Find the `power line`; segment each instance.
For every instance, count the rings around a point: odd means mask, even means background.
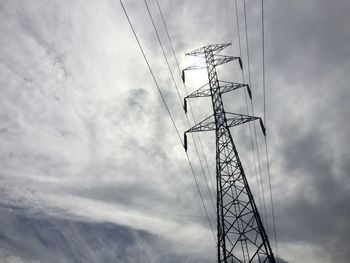
[[[239,46],[240,56],[242,56],[241,38],[240,34],[239,23],[238,13],[237,0],[235,0],[235,4],[236,18],[237,31],[238,35]],[[242,75],[243,80],[244,82],[244,75]],[[243,73],[243,70],[242,71]]]
[[[256,126],[254,121],[253,126],[256,148],[258,163],[259,172],[261,184],[262,191],[263,207],[263,208],[265,212],[265,218],[267,231],[268,233],[268,224],[266,208],[265,195],[264,186],[262,178],[261,166],[259,148],[257,137]],[[251,87],[251,79],[250,58],[249,46],[248,31],[247,21],[246,8],[246,4],[245,0],[243,0],[244,18],[245,24],[245,28],[246,48],[247,56],[248,72],[249,84]],[[251,104],[252,114],[253,116],[255,115],[253,102],[251,99]]]
[[[175,59],[179,73],[180,77],[182,73],[176,54],[172,43],[172,40],[170,36],[168,28],[165,21],[161,7],[158,1],[159,0],[156,0],[157,5],[161,16],[164,27],[166,31],[167,36],[172,50],[173,55]],[[208,175],[210,175],[210,172],[209,167],[204,149],[200,135],[198,133],[198,137],[201,148],[206,165],[206,167],[208,171]],[[194,122],[196,123],[196,118],[195,118],[191,103],[188,101],[189,106],[191,114],[192,117]],[[186,95],[188,95],[188,91],[186,86],[185,83],[182,82]],[[211,180],[211,182],[213,189],[215,189],[214,184],[211,177],[209,176]]]
[[[213,237],[215,242],[217,241],[215,236],[213,228],[210,220],[209,215],[204,202],[200,189],[199,185],[197,181],[193,167],[189,157],[187,151],[185,152],[187,157],[187,158],[192,174],[195,181],[196,186],[204,209],[208,222],[210,226]]]
[[[272,214],[273,224],[274,234],[276,253],[276,261],[278,261],[278,254],[277,235],[275,218],[274,205],[272,192],[271,177],[269,159],[268,148],[267,139],[265,135],[265,146],[266,160],[267,164],[268,176],[270,192],[270,197]]]
[[[266,92],[265,85],[266,87],[265,82],[265,41],[264,18],[264,1],[262,0],[262,15],[261,13],[262,22],[261,20],[262,26],[261,28],[262,32],[262,74],[263,82],[262,80],[263,88],[263,117],[265,126],[266,128],[266,101],[265,90]]]
[[[180,73],[181,76],[181,68],[180,68],[178,60],[176,55],[175,52],[170,35],[166,24],[165,21],[162,10],[158,1],[159,0],[156,0],[157,6],[160,13],[163,24],[165,28],[168,39],[172,50],[172,52],[174,56],[178,69]],[[187,89],[185,86],[186,94],[187,96]]]
[[[175,89],[176,87],[177,92],[180,102],[181,106],[183,107],[181,96],[178,88],[172,71],[166,54],[161,40],[156,26],[154,22],[153,17],[151,13],[148,5],[147,0],[144,0],[145,5],[149,16],[151,20],[152,24],[158,40],[158,42],[162,50],[163,54],[165,60],[172,79]],[[196,151],[198,157],[205,181],[209,194],[214,211],[215,213],[215,205],[213,199],[212,194],[209,187],[202,162],[200,158],[199,152],[197,147],[196,146]],[[185,115],[186,117],[189,129],[191,125],[187,115]],[[194,142],[194,136],[192,135]]]
[[[164,57],[168,68],[173,82],[178,95],[179,99],[182,105],[182,101],[180,93],[175,80],[171,69],[170,64],[167,58],[163,45],[159,35],[158,31],[156,27],[151,13],[147,2],[148,1],[144,0],[145,5],[149,16],[155,32],[157,37],[158,42],[160,46]]]
[[[259,206],[260,204],[261,209],[264,209],[264,206],[262,204],[262,200],[260,192],[260,185],[258,177],[257,167],[255,154],[255,150],[253,140],[252,132],[251,123],[249,123],[249,132],[250,136],[251,148],[253,156],[254,170],[256,179],[258,194]],[[240,31],[238,9],[237,0],[235,0],[235,4],[236,22],[237,30],[239,46],[240,55],[242,58],[242,48]],[[249,115],[248,103],[247,98],[247,92],[246,89],[244,93],[245,97],[245,101],[247,114]],[[244,70],[244,66],[241,71],[242,73],[242,78],[243,84],[245,81]],[[265,212],[266,214],[266,210],[262,210]],[[249,85],[251,84],[249,81]]]
[[[181,74],[181,70],[172,42],[167,25],[166,24],[161,7],[158,1],[159,0],[156,0],[156,1],[160,15],[169,41],[173,55],[175,59],[180,76]],[[199,143],[201,148],[209,178],[212,186],[213,191],[215,188],[212,178],[210,175],[210,171],[208,163],[206,156],[201,138],[199,133],[198,132],[198,137]],[[197,122],[190,101],[188,101],[189,106],[192,118],[195,124]],[[196,141],[194,138],[193,133],[192,136],[197,154],[201,163],[197,146]],[[186,86],[182,81],[186,95],[188,95],[188,91]],[[187,115],[186,114],[186,118],[189,125],[190,125],[190,123]],[[214,206],[214,211],[215,209],[215,204]],[[182,101],[180,101],[182,105]],[[203,174],[205,174],[204,172],[203,170]]]
[[[265,148],[269,181],[270,194],[272,214],[273,224],[274,235],[276,248],[276,255],[278,258],[278,252],[276,232],[276,228],[274,208],[272,195],[271,178],[268,150],[267,141],[266,135],[265,137]],[[265,80],[265,49],[264,26],[264,19],[263,0],[262,1],[262,47],[263,53],[262,51],[263,65],[263,90],[264,112],[264,118],[265,128],[266,126],[266,106],[265,85],[266,81]],[[240,31],[239,26],[238,11],[237,4],[237,0],[235,0],[236,21],[238,37],[239,46],[240,50],[240,54],[242,54],[241,43]],[[248,37],[247,31],[246,32],[247,52],[248,62],[249,64],[249,47],[248,40],[247,35]],[[244,10],[245,19],[245,23],[246,31],[247,29],[246,11]],[[250,67],[248,63],[249,71],[249,78],[250,78]],[[260,199],[259,188],[259,184],[258,186],[258,191],[259,197]],[[243,81],[244,83],[244,74],[242,74]],[[245,2],[244,0],[244,8],[245,9]],[[252,109],[254,112],[253,106],[252,104]],[[249,79],[249,83],[252,81]],[[253,153],[253,158],[254,156],[254,151]],[[261,201],[259,199],[260,203],[261,205]],[[265,209],[265,214],[266,212],[266,207]]]
[[[173,125],[177,133],[182,146],[184,146],[183,142],[177,127],[169,109],[155,76],[146,56],[138,37],[129,17],[129,16],[122,1],[123,0],[119,0],[125,15],[131,28],[135,38],[149,70],[151,74],[155,84],[164,104],[169,116],[171,119]],[[203,198],[198,184],[194,170],[188,155],[186,151],[186,156],[191,169],[192,174],[194,178],[195,182],[205,213],[213,235],[214,240],[216,241],[215,235],[213,229]]]
[[[262,68],[263,84],[263,103],[264,119],[265,127],[267,127],[266,120],[266,89],[265,68],[265,33],[264,12],[264,0],[262,0],[262,5],[261,9],[262,11],[261,15],[262,33]],[[269,160],[269,159],[267,137],[266,135],[265,138],[265,149],[266,159],[268,174],[269,185],[270,195],[271,206],[273,223],[274,235],[275,242],[276,256],[276,262],[278,262],[278,248],[277,237],[276,226],[275,217],[274,206],[272,190],[271,181],[271,176]]]
[[[120,3],[122,7],[130,26],[132,30],[136,40],[138,44],[145,61],[147,65],[151,75],[156,85],[158,91],[161,97],[165,107],[171,120],[173,125],[175,129],[179,139],[182,145],[184,145],[182,139],[182,138],[177,127],[173,118],[163,95],[160,88],[158,83],[153,72],[152,68],[151,68],[147,58],[141,44],[137,35],[132,24],[125,8],[122,2],[122,0],[120,0]]]

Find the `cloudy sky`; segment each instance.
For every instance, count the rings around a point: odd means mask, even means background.
[[[185,154],[124,14],[119,1],[67,1],[30,0],[26,1],[2,0],[0,4],[0,102],[0,256],[3,262],[200,262],[215,262],[216,254],[215,245]],[[350,4],[347,0],[271,1],[265,1],[266,118],[280,262],[348,262],[350,242],[350,192],[349,107],[350,95],[348,89],[350,66]],[[233,42],[224,53],[239,56],[234,0],[203,1],[187,0],[169,1],[159,0],[180,66],[184,68],[194,61],[184,53],[201,46],[214,43]],[[124,4],[141,42],[180,133],[188,129],[184,113],[145,6],[144,1],[125,0]],[[253,98],[256,115],[263,116],[262,85],[261,1],[246,0]],[[196,156],[193,139],[189,137],[189,153],[213,226],[215,218],[200,164],[207,158],[209,175],[213,178],[215,170],[215,134],[209,133],[201,136],[205,155]],[[259,185],[256,181],[248,125],[231,130],[255,195]],[[181,96],[186,95],[155,0],[147,0],[165,50]],[[225,95],[226,111],[246,113],[244,93],[240,91]],[[219,71],[221,79],[242,82],[239,66],[232,62]],[[197,121],[211,114],[210,100],[193,100],[192,107]],[[207,81],[205,71],[187,73],[187,90],[192,91]],[[238,0],[239,22],[242,39],[242,60],[247,69],[247,59],[242,0]],[[262,178],[267,201],[269,196],[265,157],[261,149]],[[276,244],[271,229],[270,206],[267,202],[268,227],[273,248]],[[263,149],[263,138],[258,133],[258,145]]]

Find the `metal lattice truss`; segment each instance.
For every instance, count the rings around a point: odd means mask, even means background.
[[[225,43],[223,44],[214,44],[202,47],[187,53],[184,55],[193,56],[199,56],[204,57],[202,56],[206,53],[205,52],[209,51],[213,52],[214,55],[219,52],[226,48],[227,47],[231,45],[231,43]]]
[[[218,66],[237,59],[239,60],[241,58],[237,57],[231,56],[215,55],[214,65],[217,66]],[[195,64],[191,65],[185,69],[183,70],[191,70],[204,69],[208,68],[206,66],[206,62],[204,61],[202,62],[196,62]]]
[[[191,52],[184,54],[186,55],[199,57],[203,59],[203,61],[197,62],[187,67],[186,69],[182,70],[182,79],[184,83],[185,81],[185,71],[191,70],[206,69],[207,69],[207,65],[206,61],[205,52],[209,52],[208,51],[212,52],[214,58],[213,62],[212,62],[214,66],[218,66],[229,62],[237,59],[242,70],[242,62],[240,57],[217,55],[220,51],[227,47],[231,45],[231,43],[227,43],[225,44],[216,44],[202,47]]]
[[[217,66],[232,60],[224,58],[219,62],[217,53],[218,53],[230,44],[219,44],[202,47],[186,55],[201,56],[205,59],[205,68],[207,68],[209,83],[186,97],[185,99],[201,97],[211,97],[214,114],[194,126],[185,132],[185,149],[187,149],[187,140],[186,133],[191,132],[215,131],[216,137],[216,166],[217,200],[217,237],[218,263],[232,263],[241,262],[245,263],[266,262],[270,262],[275,263],[274,256],[246,177],[231,134],[230,128],[241,124],[259,119],[264,135],[266,131],[260,118],[247,115],[225,112],[222,98],[222,94],[244,87],[249,88],[248,85],[230,82],[219,81],[217,76],[216,67]],[[202,64],[198,67],[194,65],[185,70],[203,68]]]
[[[222,94],[238,89],[246,87],[249,95],[250,99],[252,98],[250,88],[248,84],[237,83],[226,81],[219,81],[219,92]],[[186,114],[187,112],[187,99],[193,98],[206,97],[210,97],[211,95],[211,91],[209,87],[209,83],[207,83],[189,95],[184,98],[184,107]]]
[[[229,128],[252,121],[256,120],[260,120],[260,123],[263,133],[265,133],[265,128],[262,121],[260,117],[257,117],[253,116],[226,112],[226,119],[228,128]],[[185,149],[187,149],[187,136],[186,134],[190,132],[199,132],[212,131],[216,131],[216,124],[214,119],[214,115],[211,115],[188,130],[184,133],[185,139],[184,141],[186,142]]]

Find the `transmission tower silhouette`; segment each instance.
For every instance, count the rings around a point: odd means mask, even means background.
[[[276,262],[264,227],[256,205],[243,168],[229,128],[248,122],[258,120],[265,136],[265,128],[261,118],[247,115],[225,112],[222,96],[225,93],[242,88],[246,88],[251,99],[251,92],[249,85],[245,84],[219,80],[218,77],[216,67],[231,61],[237,60],[242,70],[242,62],[240,57],[218,55],[218,53],[230,45],[230,43],[204,46],[186,54],[186,55],[200,57],[205,61],[193,64],[182,71],[182,78],[185,83],[185,72],[189,70],[203,69],[207,69],[209,82],[183,99],[185,112],[187,112],[187,100],[192,98],[207,97],[211,97],[213,110],[213,114],[199,123],[195,125],[184,133],[184,147],[187,152],[187,133],[194,132],[215,131],[216,137],[216,187],[217,198],[216,202],[217,224],[217,253],[218,263],[252,262]]]

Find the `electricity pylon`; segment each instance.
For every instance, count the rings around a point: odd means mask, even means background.
[[[205,60],[201,63],[196,63],[186,68],[182,74],[183,81],[185,81],[185,71],[199,69],[207,69],[209,83],[184,98],[184,108],[187,113],[187,99],[201,97],[211,97],[213,110],[214,114],[197,124],[185,132],[184,137],[184,143],[185,149],[187,152],[187,133],[192,132],[215,131],[216,137],[216,170],[217,204],[217,250],[218,263],[249,262],[276,262],[265,230],[235,146],[232,136],[229,128],[258,119],[265,137],[265,129],[261,118],[253,116],[225,112],[222,97],[224,93],[241,88],[246,88],[251,99],[251,91],[247,84],[236,83],[218,80],[216,67],[223,64],[237,59],[242,70],[242,63],[240,57],[225,56],[216,54],[231,44],[217,44],[202,47],[186,54],[185,55],[201,57]]]

